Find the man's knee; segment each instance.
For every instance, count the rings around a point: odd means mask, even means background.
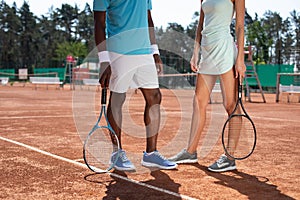
[[[126,93],[121,93],[111,92],[110,99],[110,106],[116,108],[121,108],[123,105],[125,101],[126,97]]]
[[[160,104],[161,102],[162,97],[161,93],[159,89],[157,89],[156,91],[155,89],[153,96],[154,102],[156,102],[156,104]]]
[[[156,104],[160,104],[161,102],[162,97],[161,93],[159,89],[155,90],[152,92],[150,99],[151,99],[151,100],[150,104],[154,105]]]
[[[146,102],[149,105],[153,105],[160,104],[161,102],[162,97],[161,93],[159,89],[143,89],[142,91],[144,95]]]

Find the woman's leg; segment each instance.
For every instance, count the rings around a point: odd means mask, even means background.
[[[220,79],[221,83],[222,91],[224,106],[228,116],[234,111],[236,104],[238,96],[237,90],[238,88],[238,79],[234,78],[234,74],[233,70],[232,70],[228,72],[222,75],[221,75]],[[239,137],[239,127],[235,126],[239,126],[241,118],[235,117],[229,123],[229,129],[227,130],[230,130],[228,138],[227,150],[230,151],[230,154],[233,154]],[[236,111],[236,112],[240,113],[240,109],[238,107]]]
[[[213,75],[208,75],[198,74],[194,98],[193,101],[193,112],[191,125],[189,141],[187,151],[191,154],[195,153],[197,149],[201,134],[205,125],[206,117],[206,110],[208,103],[210,99],[210,95],[217,78],[217,76]]]
[[[237,93],[237,87],[238,79],[235,78],[234,73],[234,67],[233,69],[226,73],[221,75],[220,78],[222,93],[223,98],[223,102],[225,109],[229,116],[234,110],[238,96]],[[207,168],[211,171],[218,172],[222,172],[236,169],[235,160],[229,159],[231,158],[224,154],[220,156],[220,157],[217,161]],[[231,142],[229,142],[229,146],[233,146],[232,144],[236,143],[236,137],[235,139],[236,134],[231,132],[230,131],[229,136]]]

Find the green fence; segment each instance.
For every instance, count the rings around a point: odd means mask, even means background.
[[[259,79],[263,87],[276,87],[277,73],[293,73],[293,70],[294,66],[292,65],[258,65],[257,67],[257,71]],[[282,77],[281,82],[284,85],[288,85],[292,83],[293,81],[293,77]]]
[[[273,65],[269,64],[267,65],[256,65],[256,71],[259,79],[262,86],[266,88],[269,87],[275,88],[276,87],[277,73],[293,73],[293,70],[294,66],[292,65]],[[280,83],[284,85],[289,85],[294,83],[295,81],[294,82],[295,77],[287,76],[282,76],[280,80]],[[252,78],[248,80],[249,85],[252,86],[257,86],[257,84],[255,78]],[[252,68],[249,66],[247,66],[247,69]]]
[[[15,75],[15,69],[0,69],[0,77],[9,77],[10,80],[14,80],[16,78]],[[12,75],[7,75],[9,74],[14,74]]]
[[[256,71],[258,75],[258,77],[263,88],[276,88],[277,73],[293,73],[294,66],[292,65],[273,65],[270,64],[266,65],[256,65]],[[35,68],[34,70],[34,74],[39,74],[52,73],[55,72],[60,79],[60,81],[66,81],[66,68]],[[280,81],[281,84],[286,85],[294,84],[295,85],[300,85],[300,77],[290,76],[281,76]],[[11,79],[9,80],[14,80],[18,78],[13,75],[8,75],[9,74],[15,74],[15,69],[0,69],[0,76],[4,77],[8,77]],[[257,82],[256,82],[255,78],[250,78],[248,82],[250,86],[257,86]],[[248,69],[252,68],[253,67],[247,66]],[[48,76],[55,76],[54,74],[50,75]],[[6,75],[2,73],[6,73],[8,74]]]
[[[38,74],[53,73],[53,72],[57,73],[58,78],[59,76],[60,81],[65,81],[66,73],[66,68],[35,68],[34,71],[35,76],[37,74]],[[49,76],[56,76],[53,74],[51,75],[49,74]]]

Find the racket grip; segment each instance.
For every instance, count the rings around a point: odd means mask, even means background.
[[[242,83],[240,81],[240,77],[238,77],[238,98],[241,99],[242,97]]]
[[[238,86],[238,98],[242,98],[242,85],[240,83]]]
[[[102,89],[101,100],[101,105],[105,105],[106,104],[107,96],[107,89],[105,88]]]

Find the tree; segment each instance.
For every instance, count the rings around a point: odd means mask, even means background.
[[[63,60],[69,55],[73,56],[74,57],[85,57],[87,54],[87,48],[83,43],[79,42],[63,42],[62,44],[58,44],[57,48],[55,51],[56,57],[54,57],[58,60]]]
[[[271,46],[272,42],[267,36],[265,28],[262,23],[260,19],[259,21],[257,14],[254,20],[253,19],[253,23],[249,24],[248,25],[246,29],[246,44],[255,47],[255,51],[253,56],[253,60],[257,63],[268,62],[269,58],[269,47]]]
[[[21,57],[20,48],[20,43],[19,31],[21,31],[22,27],[19,18],[18,19],[16,4],[15,4],[11,7],[9,7],[6,3],[2,1],[0,5],[0,13],[1,11],[0,20],[0,67],[7,68],[14,68],[20,65],[20,55]]]
[[[291,23],[289,19],[285,19],[283,23],[283,38],[282,43],[283,41],[282,48],[282,59],[283,63],[286,63],[291,64],[291,61],[294,47],[293,49],[293,45],[294,43],[293,39],[292,28]]]
[[[78,26],[78,22],[79,10],[77,6],[73,7],[71,5],[67,4],[62,4],[61,8],[57,8],[55,14],[57,25],[64,35],[67,41],[71,42],[72,41],[78,41],[79,35],[77,27]]]
[[[270,49],[270,58],[269,62],[272,63],[283,64],[282,57],[283,45],[282,47],[283,40],[282,36],[284,33],[283,25],[283,21],[279,14],[280,13],[268,11],[264,14],[265,19],[262,19],[262,23],[265,28],[265,32],[267,33],[267,37],[271,39],[273,44]]]
[[[80,13],[78,17],[78,32],[80,36],[81,41],[84,42],[87,47],[89,51],[92,51],[95,46],[94,38],[94,34],[93,24],[94,20],[93,17],[93,13],[89,5],[90,4],[86,4],[84,10],[81,12]]]
[[[58,27],[58,16],[57,18],[58,13],[52,8],[49,10],[49,14],[48,16],[42,15],[40,19],[39,17],[38,23],[39,21],[39,32],[41,33],[41,37],[39,39],[40,49],[39,51],[40,55],[40,59],[39,66],[48,67],[55,67],[60,66],[61,62],[54,59],[55,53],[55,51],[58,45],[66,41],[65,35],[64,31],[60,30]]]
[[[290,14],[291,14],[291,20],[295,28],[293,40],[295,41],[294,45],[295,61],[298,67],[300,64],[300,14],[295,11],[297,10],[293,10]]]
[[[54,53],[55,53],[54,49],[56,48],[58,43],[60,42],[58,34],[55,23],[53,23],[53,21],[44,15],[43,14],[39,20],[39,32],[41,36],[38,41],[39,47],[39,57],[38,66],[45,66],[52,67],[52,58]]]
[[[196,37],[196,33],[199,20],[199,16],[200,16],[199,12],[195,12],[192,19],[195,21],[192,21],[189,25],[186,30],[187,35],[190,37],[195,39]]]
[[[36,21],[37,20],[36,18],[30,10],[29,5],[25,0],[24,3],[22,7],[21,7],[19,11],[22,28],[19,34],[20,34],[20,49],[22,62],[21,63],[21,67],[28,67],[30,72],[33,66],[37,64],[37,60],[36,60],[38,53],[38,39],[40,36],[38,32],[38,25]]]

